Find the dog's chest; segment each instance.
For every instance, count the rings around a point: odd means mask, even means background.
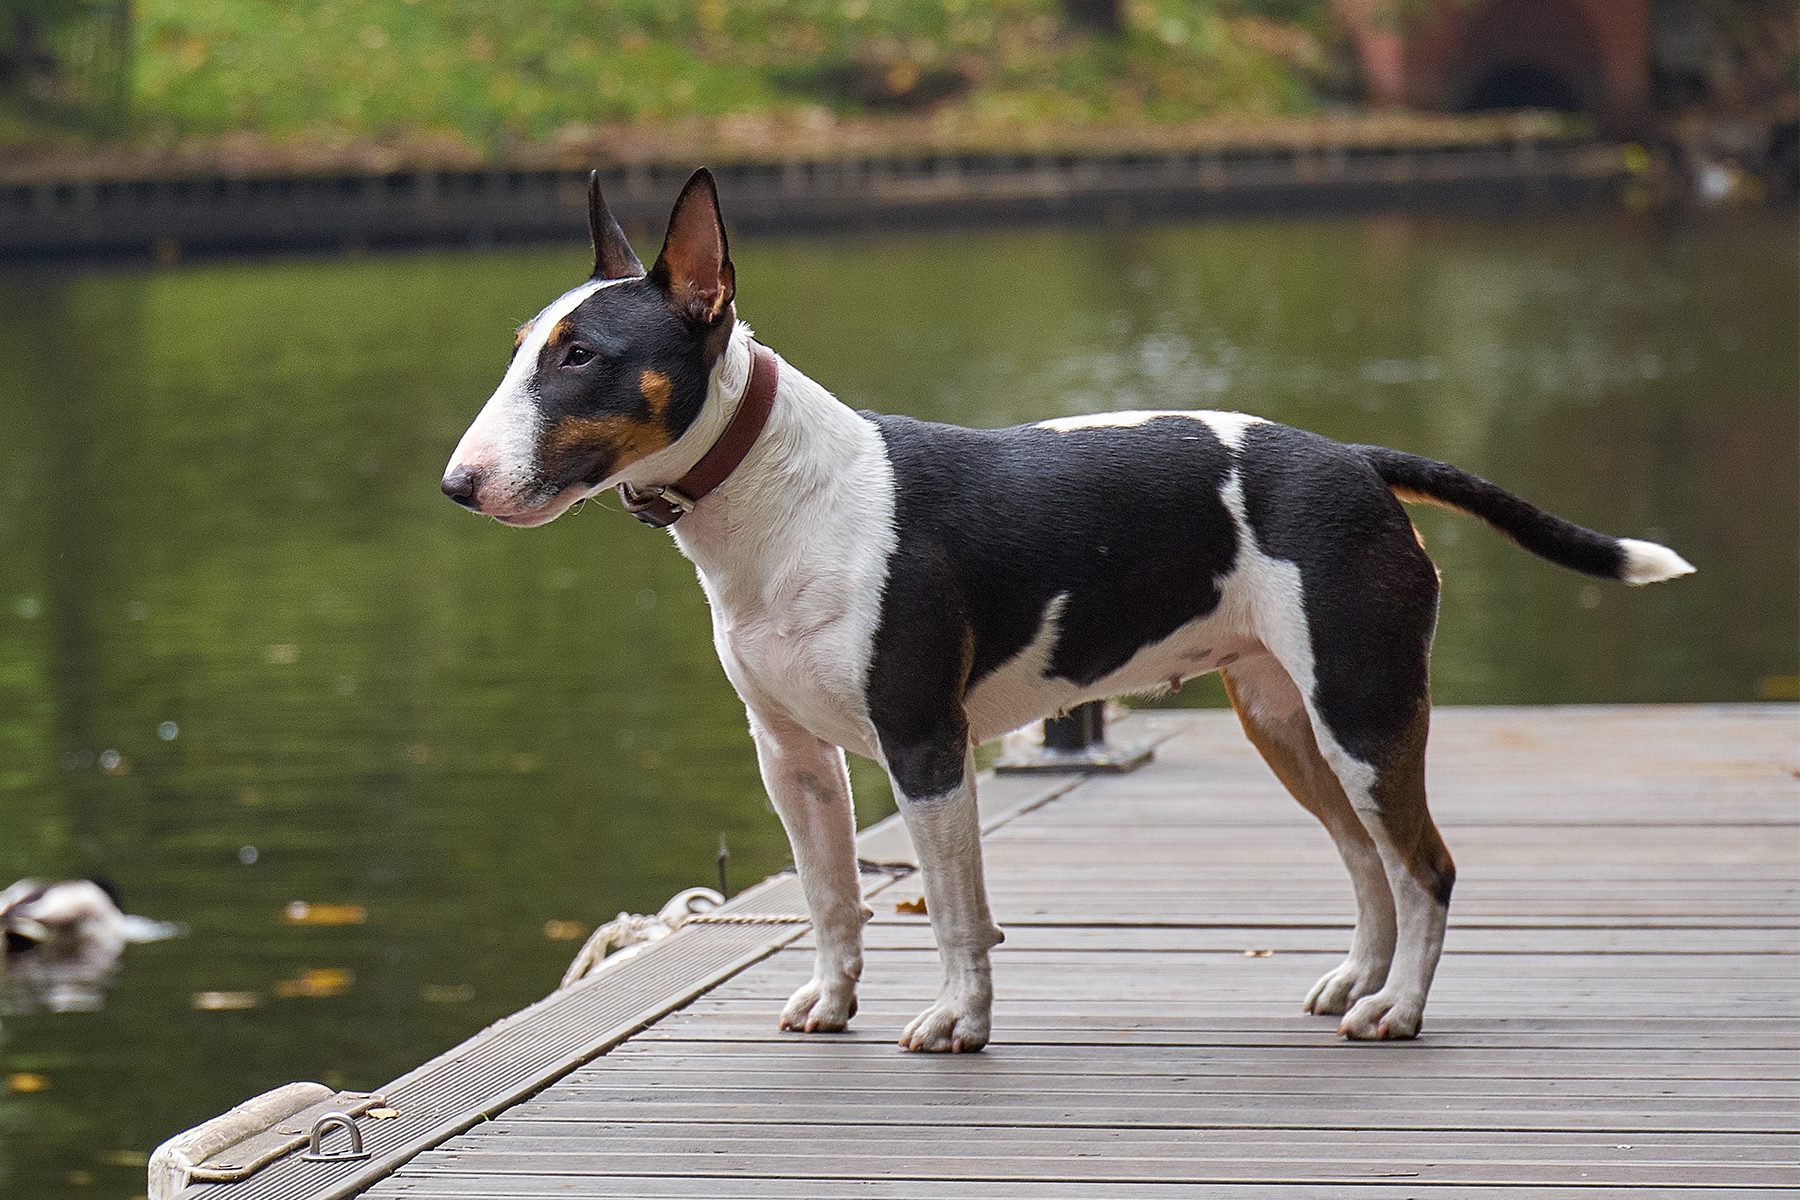
[[[715,647],[728,677],[747,705],[767,716],[787,716],[820,738],[868,755],[875,747],[865,690],[887,569],[894,542],[892,476],[872,426],[844,410],[834,469],[806,473],[817,481],[804,489],[804,503],[788,506],[780,516],[762,516],[752,499],[730,518],[726,535],[712,538],[706,546],[683,544],[697,564],[712,611]]]
[[[714,644],[727,677],[747,704],[761,713],[787,715],[818,737],[864,754],[874,745],[864,690],[874,620],[827,580],[809,580],[784,604],[749,612],[736,612],[714,599]]]

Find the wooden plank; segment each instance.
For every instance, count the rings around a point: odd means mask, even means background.
[[[869,1112],[865,1128],[894,1123],[927,1124],[957,1130],[972,1122],[1079,1129],[1113,1125],[1143,1128],[1348,1130],[1371,1128],[1374,1122],[1420,1131],[1614,1131],[1625,1141],[1637,1133],[1738,1132],[1791,1137],[1794,1133],[1793,1102],[1751,1101],[1705,1105],[1699,1101],[1654,1103],[1650,1096],[1607,1102],[1592,1100],[1513,1102],[1504,1097],[1459,1108],[1449,1102],[1375,1103],[1366,1098],[1353,1106],[1336,1108],[1279,1097],[1247,1096],[1233,1105],[1208,1095],[1172,1093],[1149,1098],[1072,1091],[1036,1097],[1019,1097],[1004,1089],[946,1089],[938,1094],[900,1097],[876,1089],[820,1088],[803,1093],[747,1094],[733,1098],[703,1088],[680,1093],[674,1088],[619,1092],[605,1101],[591,1102],[578,1094],[559,1101],[555,1119],[586,1122],[615,1118],[623,1104],[646,1119],[666,1121],[830,1122],[850,1107]]]
[[[762,1045],[700,1037],[686,1050],[642,1036],[627,1050],[615,1051],[592,1073],[610,1078],[634,1070],[677,1072],[692,1067],[724,1073],[768,1069],[804,1072],[1001,1076],[1042,1071],[1139,1077],[1163,1075],[1197,1078],[1214,1071],[1228,1075],[1256,1068],[1245,1083],[1307,1067],[1319,1075],[1339,1075],[1326,1064],[1343,1064],[1352,1077],[1448,1079],[1470,1071],[1477,1078],[1521,1078],[1520,1068],[1534,1068],[1553,1056],[1566,1059],[1567,1079],[1613,1077],[1578,1073],[1597,1064],[1641,1063],[1653,1053],[1663,1056],[1663,1066],[1684,1065],[1681,1055],[1700,1060],[1712,1072],[1662,1076],[1667,1079],[1800,1079],[1800,1055],[1792,1032],[1765,1035],[1742,1030],[1713,1039],[1684,1033],[1652,1038],[1633,1033],[1587,1033],[1572,1029],[1558,1033],[1482,1039],[1473,1034],[1446,1034],[1456,1044],[1431,1052],[1385,1055],[1345,1044],[1337,1053],[1322,1050],[1314,1040],[1253,1031],[1188,1030],[1194,1046],[1175,1054],[1170,1047],[1122,1044],[998,1047],[969,1063],[958,1061],[923,1068],[891,1043],[873,1042],[848,1035],[779,1035]],[[578,1083],[589,1076],[579,1071],[569,1078]]]
[[[1265,949],[1283,953],[1342,954],[1348,945],[1349,925],[1239,927],[1207,925],[1156,926],[1013,921],[1007,923],[1004,955],[1039,950],[1164,953],[1237,953]],[[1453,933],[1452,951],[1462,956],[1477,954],[1596,955],[1788,955],[1800,958],[1800,930],[1788,946],[1774,945],[1765,930],[1741,928],[1558,927],[1550,929],[1460,926]],[[868,925],[864,940],[871,953],[892,950],[931,951],[936,948],[926,921],[883,921]],[[810,953],[815,944],[809,934],[792,944],[793,950]]]
[[[659,1200],[704,1197],[708,1200],[1193,1200],[1196,1186],[1186,1181],[1149,1183],[936,1179],[929,1181],[881,1179],[846,1180],[637,1173],[603,1177],[491,1174],[466,1164],[454,1174],[424,1174],[407,1169],[383,1186],[379,1194],[421,1200],[540,1200],[575,1197],[585,1200]],[[1535,1187],[1444,1185],[1413,1180],[1398,1184],[1375,1180],[1348,1187],[1340,1182],[1321,1184],[1295,1180],[1208,1188],[1207,1195],[1237,1200],[1412,1200],[1441,1196],[1448,1200],[1758,1200],[1796,1190],[1783,1186],[1719,1187],[1715,1186]]]
[[[1758,1164],[1713,1163],[1525,1164],[1465,1160],[1433,1163],[1409,1157],[1386,1163],[1335,1160],[1328,1157],[1305,1161],[1205,1160],[1157,1157],[1146,1152],[1116,1159],[1084,1153],[1072,1156],[1065,1150],[1037,1158],[1014,1149],[1003,1157],[960,1154],[940,1143],[892,1157],[851,1153],[822,1154],[815,1148],[788,1153],[700,1149],[687,1153],[657,1153],[641,1149],[626,1151],[639,1165],[672,1173],[804,1179],[860,1179],[877,1176],[930,1180],[977,1177],[1037,1182],[1091,1180],[1108,1184],[1169,1180],[1194,1185],[1262,1183],[1277,1179],[1351,1186],[1402,1177],[1439,1185],[1496,1184],[1536,1188],[1577,1174],[1599,1185],[1625,1186],[1681,1182],[1683,1178],[1742,1187],[1781,1187],[1793,1181],[1791,1168]],[[432,1170],[448,1173],[471,1169],[492,1175],[557,1175],[579,1178],[616,1174],[618,1159],[606,1154],[477,1154],[461,1150],[449,1153]]]
[[[1277,1045],[1302,1045],[1315,1051],[1341,1047],[1327,1018],[1314,1023],[1310,1040],[1293,1039],[1285,1043],[1274,1037],[1251,1036],[1232,1041],[1197,1023],[1185,1028],[1172,1028],[1155,1016],[1097,1026],[1072,1020],[1035,1022],[1009,1017],[998,1027],[1006,1045],[1033,1052],[1061,1046],[1137,1048],[1162,1052],[1236,1045],[1252,1048]],[[688,1044],[736,1044],[766,1048],[793,1045],[800,1037],[777,1032],[772,1014],[764,1012],[757,1020],[711,1020],[699,1025],[663,1023],[637,1036],[639,1041]],[[1778,1051],[1756,1046],[1755,1058],[1769,1062],[1748,1068],[1739,1062],[1713,1066],[1711,1053],[1700,1063],[1676,1063],[1660,1066],[1639,1063],[1627,1043],[1609,1074],[1648,1081],[1670,1078],[1718,1078],[1723,1077],[1792,1078],[1795,1072]],[[1554,1078],[1565,1069],[1557,1060],[1583,1042],[1580,1033],[1573,1029],[1559,1040],[1532,1039],[1512,1048],[1490,1040],[1489,1046],[1522,1051],[1511,1060],[1510,1073],[1519,1077]],[[834,1045],[860,1043],[891,1052],[902,1012],[896,1010],[891,1023],[873,1027],[860,1023],[853,1031],[818,1039]],[[1344,1069],[1378,1076],[1380,1059],[1363,1058]],[[1389,1059],[1397,1070],[1415,1070],[1415,1059]],[[1280,1069],[1263,1058],[1247,1069],[1274,1072]],[[1499,1070],[1498,1065],[1470,1064],[1471,1071]],[[1580,1067],[1591,1077],[1601,1068],[1590,1065]],[[1343,1046],[1346,1053],[1368,1052]],[[1692,1053],[1701,1054],[1705,1048],[1697,1044]]]

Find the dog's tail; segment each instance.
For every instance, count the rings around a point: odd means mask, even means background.
[[[1507,490],[1449,464],[1378,446],[1357,446],[1352,448],[1370,464],[1397,497],[1405,501],[1435,504],[1482,519],[1527,550],[1558,565],[1593,576],[1639,585],[1667,580],[1691,573],[1696,569],[1673,550],[1656,543],[1607,535],[1569,522],[1535,506]]]

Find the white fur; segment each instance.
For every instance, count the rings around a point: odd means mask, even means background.
[[[1235,452],[1241,449],[1246,430],[1255,425],[1267,423],[1266,419],[1253,415],[1234,412],[1210,411],[1197,414],[1212,430],[1222,443]]]
[[[787,720],[841,747],[880,760],[864,694],[889,559],[895,543],[893,474],[877,429],[784,361],[769,423],[744,461],[718,489],[671,530],[679,547],[696,565],[712,609],[715,645],[728,676],[752,711]],[[714,375],[700,420],[721,429],[741,395],[750,356],[750,331],[740,324]],[[681,459],[672,459],[642,481],[659,484],[675,477]]]
[[[536,441],[541,428],[532,387],[540,355],[555,325],[595,292],[620,281],[589,281],[557,297],[534,318],[510,363],[504,377],[460,441],[446,469],[447,475],[465,467],[481,471],[484,477],[480,495],[482,510],[503,518],[529,510],[549,498],[536,494]],[[565,510],[578,497],[572,497],[545,520]]]
[[[863,965],[861,930],[871,912],[862,902],[855,843],[854,813],[843,750],[791,724],[769,722],[751,711],[751,726],[765,785],[788,834],[800,880],[813,921],[816,946],[814,977],[793,995],[782,1014],[779,1027],[810,1033],[844,1029],[856,1005],[856,987]]]
[[[1617,543],[1626,556],[1620,579],[1631,585],[1638,586],[1663,581],[1693,573],[1696,569],[1675,551],[1659,544],[1635,539],[1623,538]]]
[[[1052,598],[1041,615],[1039,627],[1030,642],[1014,656],[986,675],[966,696],[965,709],[973,742],[980,743],[1027,723],[1039,715],[1068,707],[1073,690],[1068,683],[1049,676],[1050,660],[1061,634],[1061,616],[1069,595],[1061,592]]]
[[[965,759],[962,783],[949,794],[933,797],[907,797],[895,780],[895,792],[923,872],[927,910],[944,972],[937,1000],[903,1029],[898,1044],[912,1051],[955,1052],[981,1050],[991,1033],[992,977],[989,951],[1004,939],[989,910],[981,853],[979,817],[975,789],[976,772],[972,752]]]
[[[1091,429],[1136,427],[1160,418],[1179,417],[1200,421],[1208,425],[1221,442],[1234,451],[1241,447],[1245,430],[1252,425],[1267,422],[1262,418],[1243,413],[1188,410],[1145,410],[1086,414],[1056,418],[1035,423],[1036,427],[1057,432],[1068,432]]]
[[[766,785],[790,838],[818,941],[813,978],[792,996],[781,1015],[781,1027],[809,1033],[841,1029],[850,1017],[862,964],[862,906],[854,843],[854,815],[841,746],[879,761],[882,753],[866,708],[865,687],[895,535],[893,473],[877,429],[783,361],[768,425],[738,468],[670,531],[681,550],[695,564],[712,612],[715,648],[728,677],[747,706]],[[713,373],[704,406],[691,429],[674,445],[633,465],[628,478],[639,487],[667,483],[683,474],[717,440],[742,398],[750,374],[751,330],[740,322]],[[929,875],[950,874],[932,849],[920,849]],[[972,1025],[964,1040],[975,1045]]]

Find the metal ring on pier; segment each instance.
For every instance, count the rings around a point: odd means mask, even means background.
[[[340,1162],[365,1160],[372,1156],[365,1148],[361,1131],[350,1116],[342,1112],[333,1111],[321,1115],[314,1123],[310,1131],[308,1152],[302,1156],[304,1161],[325,1162]],[[326,1152],[322,1148],[323,1135],[331,1129],[340,1127],[347,1131],[350,1143],[348,1149]]]

